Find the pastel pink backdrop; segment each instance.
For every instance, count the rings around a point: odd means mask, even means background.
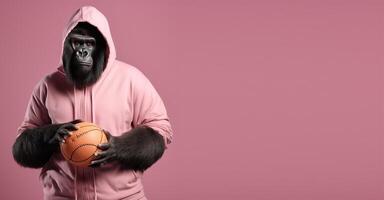
[[[145,190],[149,199],[156,200],[234,199],[287,200],[380,200],[384,199],[383,146],[383,51],[384,44],[383,1],[282,1],[207,1],[175,1],[138,0],[124,1],[12,1],[0,2],[0,41],[1,135],[0,146],[1,164],[0,199],[42,199],[42,190],[38,177],[39,170],[21,168],[12,159],[11,148],[33,87],[44,75],[55,70],[60,58],[61,36],[65,24],[74,11],[82,5],[94,5],[106,15],[109,20],[117,51],[118,58],[137,67],[144,72],[153,83],[165,102],[175,133],[174,141],[161,160],[145,173],[144,180]]]

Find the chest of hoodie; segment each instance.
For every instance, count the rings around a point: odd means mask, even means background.
[[[114,135],[118,135],[132,128],[133,111],[131,97],[130,85],[130,80],[126,77],[121,76],[121,73],[112,70],[106,78],[96,83],[92,86],[81,89],[75,89],[71,84],[66,81],[64,76],[52,76],[47,82],[47,96],[45,106],[52,123],[63,123],[71,121],[75,119],[80,119],[98,124],[100,127],[109,131]]]

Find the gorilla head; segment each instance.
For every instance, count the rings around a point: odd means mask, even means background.
[[[79,89],[93,84],[97,81],[105,68],[106,64],[106,60],[108,56],[108,50],[106,41],[102,35],[96,27],[86,22],[81,22],[70,32],[65,40],[62,59],[65,72],[70,81],[72,81],[75,87]]]

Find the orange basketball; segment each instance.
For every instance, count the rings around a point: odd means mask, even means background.
[[[81,122],[75,125],[78,129],[76,131],[72,131],[72,135],[66,138],[65,143],[61,143],[60,148],[61,152],[65,159],[69,161],[71,164],[82,167],[87,167],[93,159],[96,152],[101,151],[97,147],[99,144],[108,142],[107,138],[103,130],[99,128],[96,124],[87,122]]]

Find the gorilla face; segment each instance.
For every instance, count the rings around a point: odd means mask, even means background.
[[[69,34],[66,39],[64,45],[63,56],[62,58],[65,72],[70,81],[74,84],[76,88],[80,89],[93,84],[98,80],[102,73],[105,68],[108,51],[105,39],[97,29],[97,28],[90,24],[86,22],[80,22]]]
[[[95,38],[87,35],[73,34],[72,33],[69,37],[71,46],[74,51],[73,55],[72,64],[75,65],[79,66],[79,71],[81,74],[85,74],[91,70],[92,69],[93,61],[92,57],[96,42]]]

